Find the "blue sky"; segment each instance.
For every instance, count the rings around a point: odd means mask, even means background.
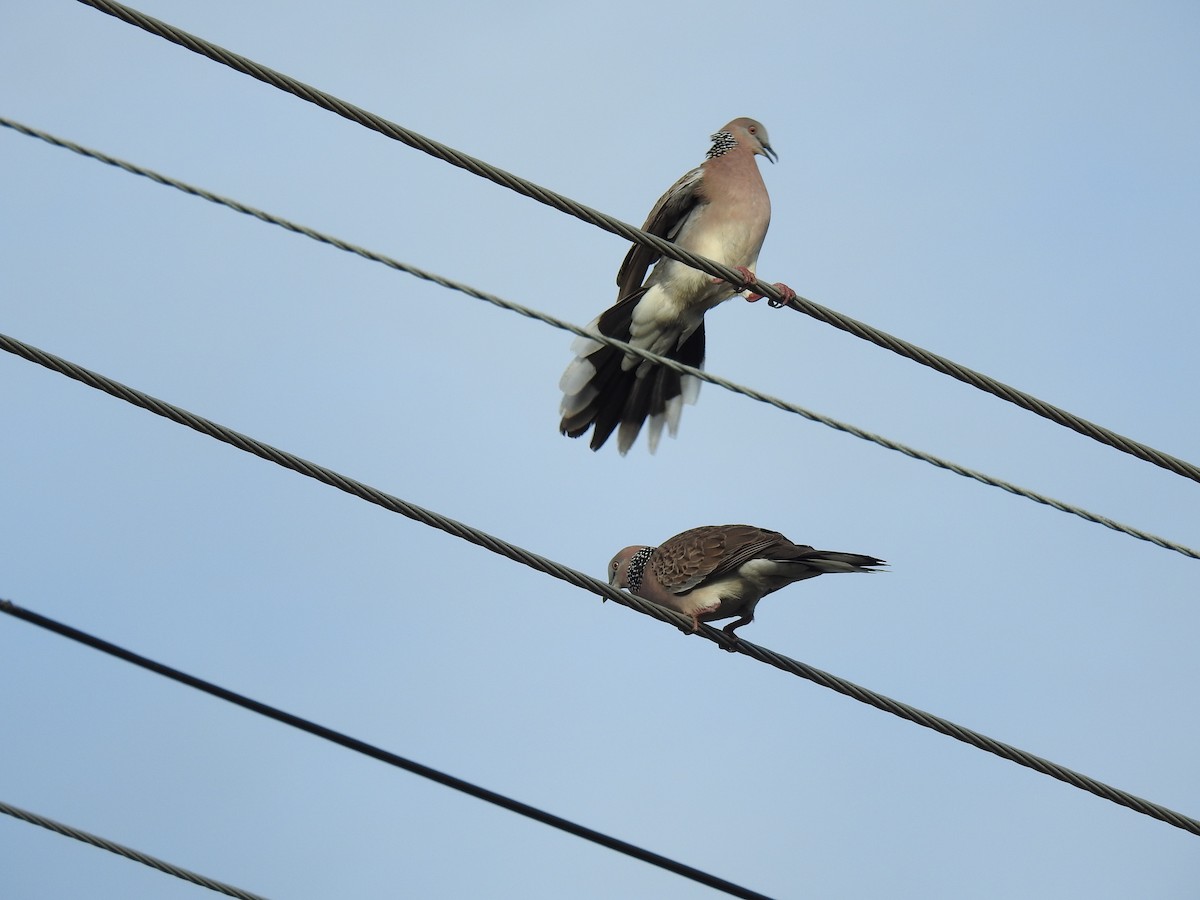
[[[1193,816],[1200,815],[1195,762],[1199,562],[925,465],[708,385],[652,458],[639,443],[626,457],[557,435],[558,382],[571,336],[2,129],[0,331],[598,577],[614,551],[702,524],[748,521],[820,547],[886,557],[888,575],[820,578],[766,599],[744,637]],[[770,895],[837,897],[1187,897],[1200,874],[1198,838],[704,642],[143,412],[8,354],[0,354],[1,596],[189,672]],[[711,132],[739,114],[764,121],[781,161],[762,165],[775,210],[760,275],[1184,459],[1200,463],[1195,257],[1200,240],[1200,10],[1188,3],[777,3],[607,4],[590,12],[555,4],[191,3],[145,0],[139,8],[427,135],[636,224],[671,181],[702,159]],[[267,896],[701,897],[708,890],[288,729],[5,617],[0,622],[1,798]],[[612,303],[624,242],[79,4],[9,4],[0,14],[0,113],[581,324]],[[735,301],[709,314],[708,369],[801,405],[1196,548],[1200,487],[800,315]],[[4,816],[0,821],[0,885],[12,897],[201,897],[203,890]]]

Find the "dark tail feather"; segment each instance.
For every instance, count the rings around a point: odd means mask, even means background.
[[[648,372],[646,380],[654,382],[646,410],[637,410],[639,423],[649,419],[649,447],[652,453],[656,448],[665,424],[673,437],[676,432],[684,403],[694,402],[699,388],[699,381],[693,376],[686,376],[664,366],[658,366]],[[705,334],[703,320],[696,329],[683,343],[667,356],[685,365],[702,369],[705,355]]]
[[[799,552],[779,558],[772,552],[772,558],[780,562],[794,562],[813,567],[823,573],[866,572],[873,572],[888,564],[885,561],[872,556],[834,551],[816,550],[810,548],[798,547]]]
[[[572,437],[582,435],[591,424],[593,430],[589,448],[598,451],[621,423],[626,399],[636,388],[637,383],[636,370],[624,370],[620,367],[623,356],[619,351],[606,347],[607,357],[601,363],[604,377],[592,382],[599,392],[587,411],[588,418]]]

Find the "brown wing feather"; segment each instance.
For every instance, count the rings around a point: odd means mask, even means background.
[[[683,222],[704,199],[699,187],[702,180],[702,167],[697,167],[684,175],[659,199],[648,216],[641,230],[672,240]],[[622,298],[641,288],[649,268],[662,256],[659,252],[636,242],[628,252],[617,274],[618,298]]]
[[[710,574],[715,577],[734,571],[753,558],[774,558],[774,554],[781,551],[785,552],[800,549],[811,552],[811,547],[796,545],[780,533],[748,525],[721,526],[725,536],[725,551],[723,557]]]
[[[746,525],[700,526],[674,536],[659,546],[651,558],[650,565],[656,577],[664,588],[676,594],[686,593],[710,577],[716,577],[735,570],[748,560],[769,554],[771,549],[796,546],[780,533]]]

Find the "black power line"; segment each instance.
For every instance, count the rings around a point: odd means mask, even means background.
[[[287,712],[148,658],[0,598],[0,611],[170,679],[325,740],[557,829],[674,873],[730,895],[751,900],[769,900],[766,896],[711,874],[474,784],[319,724]]]

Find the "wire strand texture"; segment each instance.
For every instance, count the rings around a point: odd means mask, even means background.
[[[255,439],[5,335],[0,335],[0,347],[112,396],[276,464],[481,547],[587,591],[692,633],[692,618],[656,605],[545,557],[540,556],[480,530],[408,502],[369,485]],[[732,637],[703,623],[696,633],[720,646],[833,690],[874,707],[970,745],[1196,835],[1200,835],[1200,821],[937,716],[745,640]]]
[[[613,837],[386,750],[379,747],[194,676],[17,605],[9,600],[0,599],[0,611],[19,619],[225,701],[361,754],[607,848],[744,900],[769,900],[764,895],[709,873]]]
[[[551,315],[413,266],[390,257],[209,191],[0,116],[0,125],[53,145],[257,219],[338,249],[469,296],[573,334],[589,338],[784,411],[981,483],[1195,559],[1200,559],[1200,552],[1181,544],[941,458],[712,374],[565,321]]]
[[[240,900],[267,900],[263,896],[238,888],[186,869],[110,840],[39,815],[4,802],[0,801],[0,812],[15,818],[124,857],[178,878]],[[0,601],[0,609],[5,609],[6,601]]]
[[[746,280],[735,270],[684,250],[667,241],[532,182],[463,153],[291,77],[113,0],[82,0],[78,1],[368,128],[509,189],[631,241],[647,246],[665,255],[738,286]],[[788,306],[818,320],[1018,406],[1080,434],[1199,483],[1200,467],[1092,422],[974,370],[798,295]],[[760,279],[748,287],[777,301],[785,300],[774,286]]]

